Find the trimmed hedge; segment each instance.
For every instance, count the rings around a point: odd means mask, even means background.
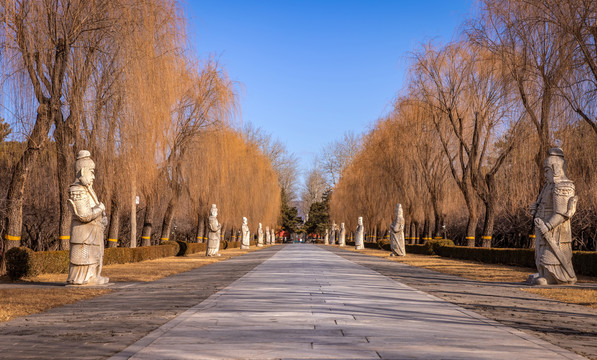
[[[69,268],[69,250],[55,251],[44,251],[36,252],[30,249],[23,247],[13,248],[6,252],[6,258],[7,274],[11,280],[15,280],[23,277],[34,276],[44,273],[67,273]],[[156,246],[129,248],[106,248],[104,252],[103,265],[131,263],[177,255],[181,248],[179,244],[175,242],[168,242],[168,243]]]
[[[411,253],[415,254],[432,255],[434,255],[429,253],[429,248],[424,245],[417,244],[415,245],[405,245],[405,249],[407,254]]]

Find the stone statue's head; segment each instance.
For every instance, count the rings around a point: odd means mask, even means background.
[[[548,155],[544,162],[544,172],[545,178],[548,183],[552,183],[562,179],[566,179],[566,164],[563,151],[561,148],[552,148],[548,151]]]
[[[363,217],[358,217],[358,225],[362,226],[363,224]]]
[[[266,232],[269,232],[270,229],[269,226],[266,226]]]
[[[246,225],[248,220],[247,219],[246,217],[243,217],[243,224]]]
[[[262,229],[262,223],[259,223],[258,226],[259,229]]]
[[[397,218],[402,218],[403,216],[403,210],[401,204],[397,204],[395,210],[396,219]]]
[[[76,176],[83,185],[88,186],[92,186],[95,178],[95,165],[93,161],[90,157],[90,152],[86,150],[82,150],[78,152],[76,160],[75,165]]]
[[[210,216],[217,216],[218,212],[218,210],[216,206],[216,204],[212,204],[210,211]]]
[[[345,223],[341,223],[340,227],[342,228],[340,229],[344,229],[345,227]]]

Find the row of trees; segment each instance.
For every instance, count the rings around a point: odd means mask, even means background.
[[[248,132],[234,129],[231,122],[237,112],[235,86],[214,59],[198,60],[188,48],[185,36],[185,18],[177,1],[83,0],[2,0],[0,4],[0,31],[2,75],[2,101],[5,121],[12,130],[12,137],[3,136],[0,143],[1,191],[0,213],[3,250],[22,244],[38,249],[68,249],[71,214],[67,205],[69,184],[73,181],[75,154],[80,149],[90,149],[97,168],[96,190],[110,217],[109,238],[119,240],[124,246],[137,246],[140,239],[145,245],[173,237],[173,232],[201,235],[211,202],[219,205],[221,222],[230,226],[240,223],[242,216],[247,216],[255,229],[258,221],[274,227],[279,218],[281,173],[273,164],[288,154],[284,152],[268,153],[270,143],[251,137]]]
[[[597,54],[595,24],[597,17],[597,2],[584,0],[485,0],[480,2],[478,15],[466,23],[459,39],[446,45],[426,44],[413,53],[408,83],[396,100],[394,110],[376,123],[373,129],[365,135],[358,153],[345,168],[333,191],[330,203],[331,219],[346,222],[349,228],[355,228],[358,215],[364,217],[366,227],[372,230],[388,228],[395,203],[402,203],[407,221],[407,237],[428,238],[443,236],[443,224],[451,237],[468,246],[531,246],[532,220],[527,207],[537,195],[543,180],[543,161],[550,146],[562,146],[567,157],[569,177],[575,181],[576,191],[580,198],[579,211],[572,221],[576,248],[594,250],[597,237],[597,128]]]

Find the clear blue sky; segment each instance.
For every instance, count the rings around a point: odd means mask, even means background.
[[[213,53],[232,79],[241,84],[240,104],[243,122],[251,122],[285,143],[288,149],[301,159],[302,170],[310,168],[314,157],[320,153],[323,145],[340,138],[347,131],[363,133],[380,117],[388,113],[393,100],[402,87],[410,52],[428,40],[449,41],[456,35],[458,29],[471,12],[473,0],[404,1],[400,0],[328,0],[188,0],[185,8],[192,47],[203,59]]]

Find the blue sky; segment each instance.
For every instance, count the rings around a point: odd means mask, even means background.
[[[361,0],[326,1],[298,0],[204,0],[198,1],[188,0],[185,8],[191,45],[202,59],[214,54],[232,80],[240,83],[240,104],[243,120],[262,128],[280,140],[298,157],[303,170],[310,168],[314,158],[325,144],[342,137],[345,132],[364,133],[380,117],[388,113],[392,102],[402,87],[410,52],[418,48],[422,42],[433,40],[445,42],[451,40],[472,10],[474,0],[401,1]]]

